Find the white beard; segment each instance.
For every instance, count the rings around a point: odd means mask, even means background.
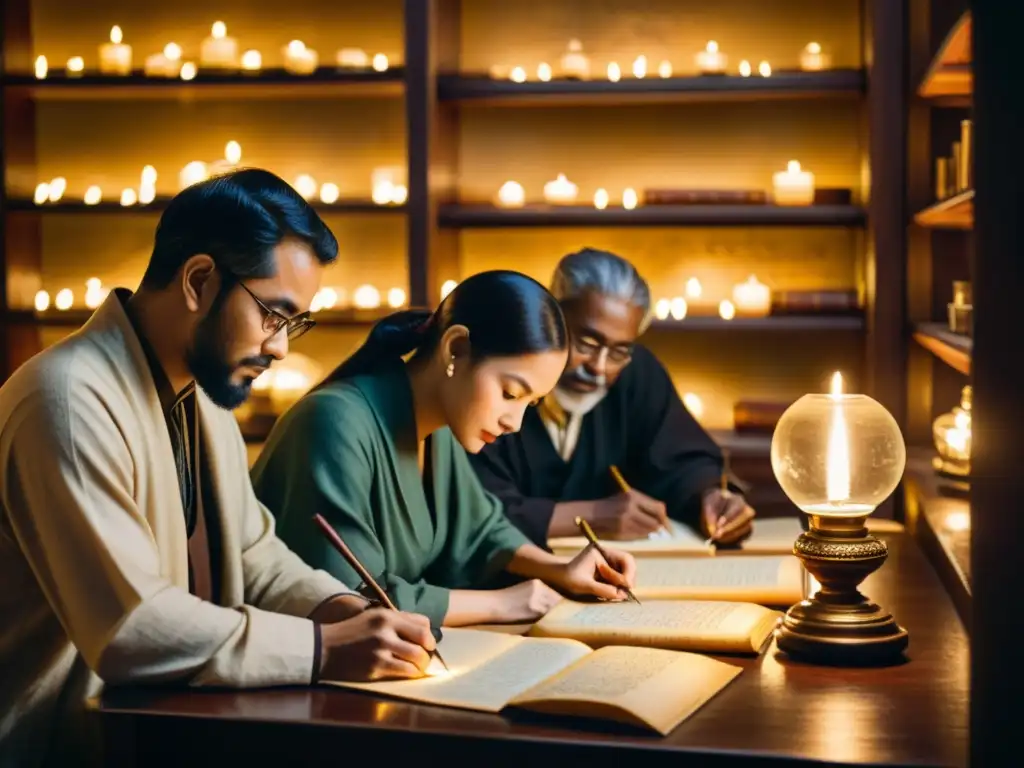
[[[608,387],[601,387],[591,392],[581,393],[564,389],[556,386],[552,393],[556,401],[562,409],[576,417],[581,418],[595,408],[604,398],[608,392]]]

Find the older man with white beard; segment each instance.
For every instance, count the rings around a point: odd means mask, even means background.
[[[721,491],[722,451],[684,407],[667,372],[650,351],[635,342],[650,323],[650,291],[632,264],[613,253],[587,248],[561,259],[550,287],[563,308],[572,339],[568,366],[556,389],[525,416],[520,432],[504,436],[471,459],[485,487],[503,500],[508,517],[539,546],[552,538],[578,535],[575,518],[586,519],[600,537],[621,540],[643,538],[665,527],[668,517],[689,525],[721,546],[736,543],[751,533],[754,512],[735,487]],[[610,471],[615,465],[631,488],[622,492]]]

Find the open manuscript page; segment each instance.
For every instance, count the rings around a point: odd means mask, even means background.
[[[690,557],[641,557],[637,559],[636,585],[633,590],[639,599],[713,600],[755,603],[768,606],[788,606],[803,600],[806,594],[806,573],[796,556],[750,556],[741,557],[694,558]]]
[[[609,645],[646,646],[683,651],[756,654],[763,648],[782,614],[759,605],[735,602],[655,600],[637,605],[631,602],[597,603],[561,602],[532,628],[530,635],[538,637],[556,637],[577,640],[595,648]]]
[[[665,736],[720,691],[741,672],[741,668],[703,656],[660,649],[608,646],[595,651],[556,675],[519,695],[509,703],[513,706],[550,714],[583,716],[617,721],[648,728]]]
[[[677,521],[670,520],[668,530],[642,539],[619,541],[607,541],[608,546],[636,554],[678,554],[718,556],[741,554],[792,554],[794,540],[803,532],[799,517],[790,517],[755,520],[752,534],[736,549],[722,549],[706,546],[705,539],[690,527]],[[581,536],[552,538],[548,542],[549,547],[556,555],[573,555],[587,546],[587,540]]]

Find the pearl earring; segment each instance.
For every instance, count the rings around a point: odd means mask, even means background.
[[[454,357],[448,365],[446,369],[446,373],[447,377],[451,378],[454,373]]]

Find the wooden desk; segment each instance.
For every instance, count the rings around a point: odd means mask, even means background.
[[[374,750],[360,765],[432,765],[447,759],[462,765],[476,759],[489,768],[559,763],[586,767],[628,765],[715,768],[734,765],[869,765],[966,766],[968,710],[968,640],[948,595],[912,539],[903,533],[885,535],[891,556],[882,570],[865,583],[864,591],[894,612],[910,633],[910,662],[886,669],[833,669],[800,665],[782,660],[771,649],[761,658],[738,661],[747,669],[729,687],[664,739],[610,725],[522,716],[497,716],[384,700],[357,693],[325,688],[238,692],[111,690],[104,695],[99,714],[112,750],[110,765],[224,765],[224,759],[286,760],[288,765],[338,765],[355,763],[355,751]]]

